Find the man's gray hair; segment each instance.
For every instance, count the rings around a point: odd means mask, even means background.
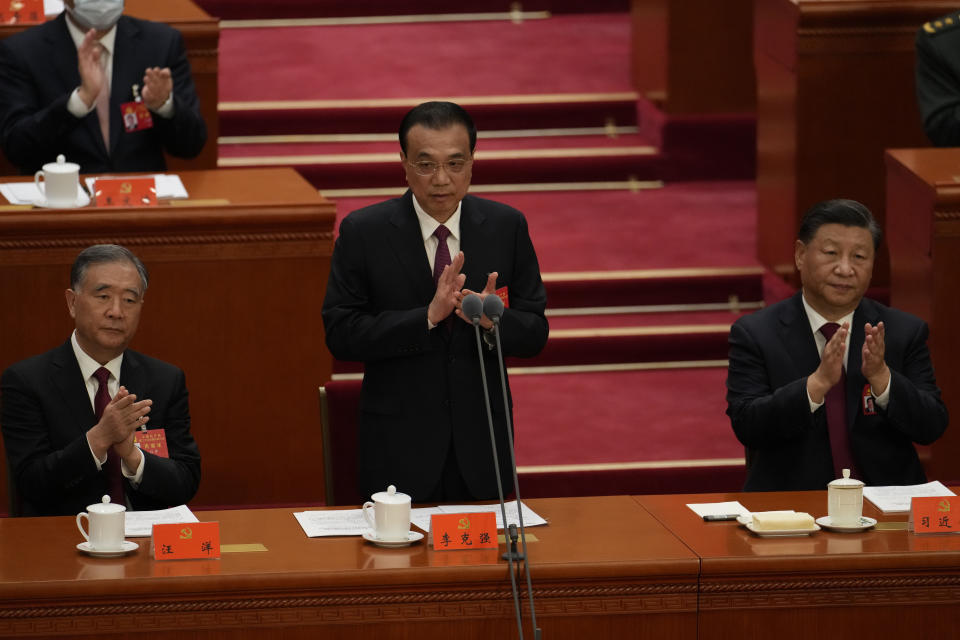
[[[148,286],[149,276],[146,268],[139,258],[126,248],[122,246],[113,244],[101,244],[88,247],[79,253],[72,266],[70,276],[70,286],[74,291],[78,291],[84,279],[88,267],[97,264],[120,262],[127,262],[133,265],[138,272],[142,285],[141,295],[145,294]]]

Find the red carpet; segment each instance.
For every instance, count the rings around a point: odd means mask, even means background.
[[[504,202],[524,212],[527,218],[542,272],[647,269],[678,267],[759,266],[756,257],[755,188],[753,182],[689,182],[669,184],[660,189],[644,190],[634,193],[626,191],[579,191],[548,193],[504,193],[480,195]],[[347,198],[337,200],[338,220],[354,209],[381,201],[383,197]]]
[[[725,368],[620,372],[613,374],[559,374],[512,376],[510,382],[514,403],[518,465],[541,465],[677,460],[700,458],[741,458],[744,448],[735,438],[725,413]],[[565,416],[562,425],[544,417]]]
[[[336,99],[374,99],[442,96],[604,92],[630,91],[630,26],[628,13],[558,16],[549,19],[526,21],[518,25],[507,22],[478,22],[259,29],[225,29],[220,35],[220,101]]]

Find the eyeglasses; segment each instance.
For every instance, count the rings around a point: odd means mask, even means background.
[[[431,176],[436,174],[442,166],[448,174],[460,174],[468,165],[472,164],[473,160],[458,159],[454,159],[439,163],[430,161],[407,162],[419,176]]]

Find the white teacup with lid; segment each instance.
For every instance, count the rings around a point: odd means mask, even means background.
[[[396,542],[407,541],[410,533],[411,513],[411,499],[409,495],[397,492],[395,485],[390,485],[385,492],[377,492],[371,496],[372,500],[364,503],[362,510],[364,517],[373,530],[376,539],[387,542]],[[371,508],[373,512],[371,517]]]
[[[78,513],[76,517],[77,526],[93,551],[104,552],[122,550],[125,535],[125,506],[110,502],[109,495],[104,495],[101,503],[92,504],[87,507],[87,511]],[[82,519],[88,519],[89,533],[83,528],[81,523]]]
[[[57,156],[56,162],[44,164],[42,169],[35,173],[35,184],[43,197],[42,201],[45,206],[55,208],[69,208],[78,206],[79,192],[79,164],[67,162],[63,154]],[[41,185],[41,175],[43,180]]]
[[[855,527],[861,524],[863,500],[863,489],[864,485],[862,481],[850,478],[850,469],[842,469],[843,477],[834,480],[828,484],[828,515],[832,525],[844,527]]]

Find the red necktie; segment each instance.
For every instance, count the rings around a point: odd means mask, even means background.
[[[827,393],[824,400],[830,441],[836,478],[842,477],[842,469],[855,470],[854,463],[849,444],[849,438],[846,423],[846,380],[845,369],[842,367],[840,379]],[[829,341],[840,327],[838,323],[831,322],[821,326],[820,331]]]
[[[112,503],[124,505],[125,500],[121,468],[120,457],[111,446],[108,452],[106,467],[108,491]],[[99,385],[94,400],[95,418],[99,421],[106,407],[111,399],[107,384],[110,373],[106,368],[101,367],[93,374]]]

